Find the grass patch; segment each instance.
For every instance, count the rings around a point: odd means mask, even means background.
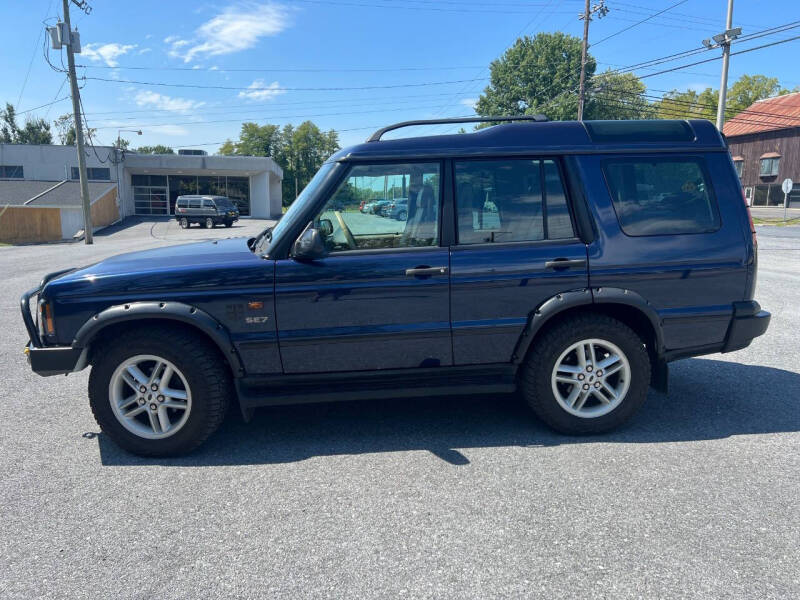
[[[759,225],[785,226],[800,225],[800,217],[791,218],[785,221],[781,218],[765,218],[753,217],[754,224]]]

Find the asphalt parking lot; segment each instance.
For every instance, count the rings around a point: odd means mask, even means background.
[[[384,597],[388,598],[637,597],[800,598],[800,270],[800,227],[759,227],[760,268],[757,300],[774,315],[769,332],[745,350],[673,363],[668,396],[653,392],[634,422],[623,430],[603,437],[567,438],[544,429],[511,396],[377,401],[262,409],[248,426],[232,413],[218,434],[192,456],[170,460],[144,460],[122,452],[99,433],[86,401],[87,371],[65,377],[40,378],[29,371],[21,351],[26,340],[17,298],[46,272],[87,263],[120,252],[191,240],[254,234],[265,222],[242,221],[234,228],[179,230],[174,222],[132,222],[96,235],[96,245],[62,244],[0,248],[0,357],[3,376],[0,380],[0,508],[0,596],[7,598],[118,597],[132,598],[261,597],[302,598]]]

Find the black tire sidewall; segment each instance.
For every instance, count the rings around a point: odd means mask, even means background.
[[[534,348],[525,367],[523,378],[523,392],[527,401],[538,417],[554,429],[563,433],[577,435],[605,432],[618,427],[630,419],[645,401],[649,387],[651,366],[648,354],[640,337],[624,324],[605,316],[587,316],[558,326],[546,333],[540,341],[534,340]],[[594,418],[582,418],[568,413],[557,401],[551,387],[551,376],[557,360],[563,351],[576,342],[591,338],[603,339],[618,346],[628,360],[631,370],[631,383],[625,398],[616,408],[607,414]]]
[[[107,347],[103,355],[95,360],[89,379],[89,395],[91,407],[101,430],[120,446],[136,454],[156,456],[182,454],[194,448],[208,437],[209,420],[214,419],[214,403],[220,399],[211,397],[208,377],[189,356],[203,349],[195,348],[192,353],[186,352],[190,348],[174,346],[164,339],[153,338],[145,340],[131,336],[122,344]],[[192,404],[189,417],[181,429],[171,436],[161,439],[149,439],[140,437],[126,429],[114,414],[109,397],[109,384],[116,367],[135,355],[152,354],[169,360],[181,371],[187,382],[191,393]]]

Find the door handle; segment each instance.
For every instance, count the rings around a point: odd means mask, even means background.
[[[442,275],[448,273],[448,266],[435,267],[420,266],[404,270],[406,276],[423,276]]]
[[[586,267],[586,259],[575,259],[557,258],[559,259],[549,260],[545,262],[545,268],[550,269],[559,270],[571,268]]]

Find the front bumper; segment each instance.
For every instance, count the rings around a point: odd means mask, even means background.
[[[34,372],[42,376],[48,376],[71,373],[82,369],[86,364],[86,355],[87,349],[79,348],[74,348],[70,346],[48,347],[39,348],[34,346],[29,342],[25,350],[29,364]]]
[[[29,336],[29,341],[24,350],[33,371],[42,376],[46,376],[69,373],[82,369],[86,364],[87,349],[68,346],[46,346],[42,341],[30,310],[30,302],[31,298],[39,295],[48,281],[74,270],[74,268],[47,274],[42,280],[39,286],[23,294],[20,299],[20,307],[24,324]]]

